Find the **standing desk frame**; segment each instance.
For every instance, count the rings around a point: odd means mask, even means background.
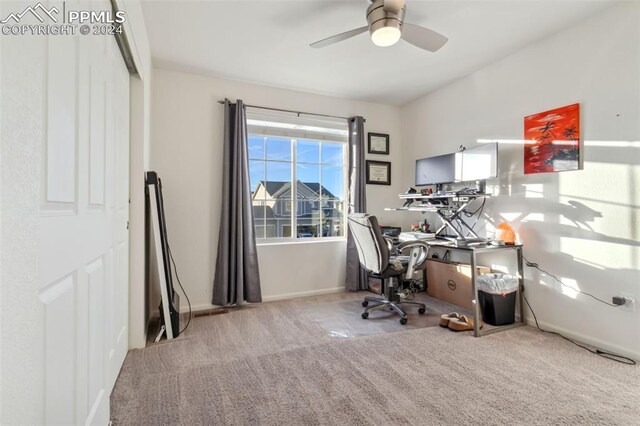
[[[426,213],[427,212],[435,212],[443,223],[435,233],[438,237],[444,230],[450,229],[458,238],[465,239],[465,237],[453,223],[458,222],[461,231],[464,226],[467,233],[471,234],[476,240],[480,237],[477,234],[460,216],[469,204],[479,198],[483,198],[490,197],[490,194],[461,194],[449,193],[447,194],[432,194],[428,195],[414,194],[401,194],[400,198],[406,200],[411,200],[420,204],[397,208],[386,208],[385,211],[410,211]]]

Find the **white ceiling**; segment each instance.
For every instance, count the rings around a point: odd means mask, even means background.
[[[365,12],[369,0],[330,1],[326,0],[198,1],[175,0],[171,1],[147,1],[142,4],[154,59],[159,64],[168,64],[232,79],[272,86],[326,94],[354,99],[400,105],[513,53],[525,46],[572,25],[612,5],[612,1],[528,1],[522,0],[500,1],[437,1],[407,0],[406,22],[426,26],[448,37],[449,41],[440,51],[433,53],[423,51],[403,41],[389,48],[375,47],[366,33],[338,44],[319,49],[310,48],[307,44],[332,35],[365,25]]]

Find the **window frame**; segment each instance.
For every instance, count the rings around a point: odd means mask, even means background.
[[[265,165],[265,183],[267,178],[266,173],[266,163],[270,162],[291,163],[291,198],[289,201],[291,204],[291,237],[256,237],[256,245],[292,244],[302,243],[347,241],[348,226],[347,217],[348,216],[349,184],[348,172],[349,166],[349,153],[347,141],[327,139],[316,139],[308,137],[303,138],[293,137],[283,137],[282,135],[267,133],[254,133],[248,132],[247,137],[261,137],[265,139],[265,156],[263,160],[260,160],[248,158],[250,164],[251,161],[262,161]],[[343,184],[343,208],[342,215],[343,231],[344,235],[340,236],[322,237],[322,228],[318,237],[297,237],[298,219],[297,180],[297,145],[299,140],[318,142],[319,144],[326,143],[339,144],[343,146],[342,154]],[[291,160],[268,160],[266,157],[266,138],[288,138],[291,142]],[[300,164],[318,165],[320,169],[319,184],[322,189],[322,166],[331,165],[331,163],[322,163],[322,149],[320,144],[319,163],[300,162]],[[322,210],[322,190],[320,192],[318,200],[320,210]],[[266,222],[262,225],[266,230]]]

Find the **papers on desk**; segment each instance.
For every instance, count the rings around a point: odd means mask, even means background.
[[[398,239],[402,242],[422,240],[430,240],[435,239],[435,233],[413,232],[401,232]]]

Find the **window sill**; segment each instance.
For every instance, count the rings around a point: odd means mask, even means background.
[[[322,238],[297,238],[269,239],[257,240],[256,244],[258,247],[265,246],[296,245],[303,244],[311,244],[334,243],[346,243],[347,239],[346,237],[326,237]]]

